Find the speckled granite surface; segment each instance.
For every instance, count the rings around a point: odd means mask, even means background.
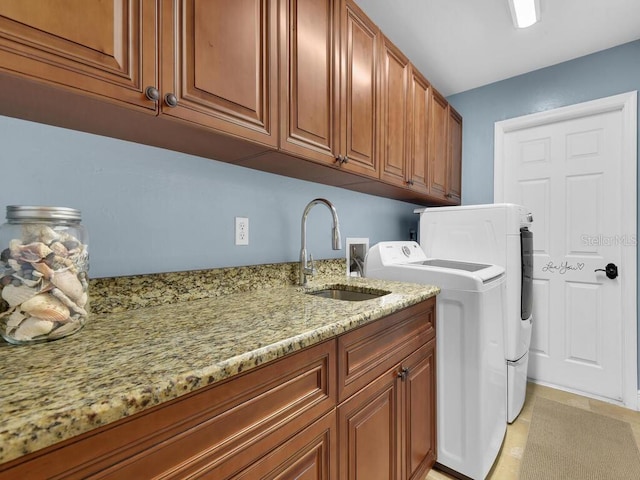
[[[230,294],[297,284],[299,263],[293,262],[216,269],[97,279],[91,279],[90,284],[91,308],[92,313],[111,313],[127,311],[134,309],[216,297]],[[319,277],[346,275],[346,259],[341,259],[317,260],[315,266]]]
[[[319,278],[309,288],[318,288],[335,283],[384,290],[392,293],[379,298],[362,302],[343,302],[305,294],[302,288],[288,284],[238,293],[147,307],[126,311],[93,315],[85,328],[77,334],[51,343],[23,346],[0,345],[0,393],[0,463],[4,462],[119,419],[327,339],[430,297],[438,293],[438,287],[364,279],[348,279],[342,271],[339,276]]]

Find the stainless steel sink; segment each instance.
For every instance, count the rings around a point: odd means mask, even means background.
[[[380,290],[359,289],[351,287],[349,289],[338,286],[327,288],[320,290],[306,292],[307,294],[336,300],[351,301],[362,301],[375,299],[388,294],[392,292]]]

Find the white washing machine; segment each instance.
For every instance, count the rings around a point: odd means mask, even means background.
[[[419,235],[420,244],[428,256],[475,262],[488,263],[504,267],[506,271],[505,317],[505,356],[508,382],[507,395],[507,422],[512,423],[521,411],[526,395],[527,371],[533,319],[532,312],[533,235],[530,230],[533,219],[527,208],[514,204],[488,204],[453,207],[432,207],[414,210],[420,214]]]
[[[503,304],[504,284],[504,268],[493,265],[428,258],[416,242],[403,241],[399,242],[380,242],[370,249],[365,259],[365,277],[437,285],[442,289],[436,300],[437,437],[437,463],[473,479],[484,479],[491,468],[500,450],[506,430],[506,370],[504,362]]]

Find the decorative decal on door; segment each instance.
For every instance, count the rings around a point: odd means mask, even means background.
[[[557,273],[561,275],[565,274],[569,271],[581,271],[584,267],[584,263],[580,262],[573,264],[571,264],[567,261],[562,262],[558,265],[551,261],[542,267],[542,272]]]

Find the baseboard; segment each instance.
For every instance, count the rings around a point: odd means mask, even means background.
[[[635,406],[625,405],[623,401],[600,396],[587,392],[547,382],[542,381],[528,377],[527,380],[528,382],[551,388],[586,397],[630,409],[636,411],[640,408],[640,391],[638,391],[638,402]]]

